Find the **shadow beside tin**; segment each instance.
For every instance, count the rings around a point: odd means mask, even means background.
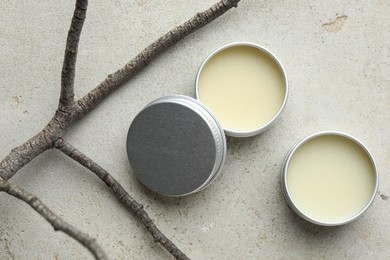
[[[282,190],[290,207],[300,216],[310,222],[324,226],[336,226],[348,223],[356,219],[367,210],[374,200],[378,187],[378,172],[374,158],[366,146],[361,142],[350,135],[336,131],[325,131],[308,136],[293,147],[288,154],[283,165],[281,177]]]

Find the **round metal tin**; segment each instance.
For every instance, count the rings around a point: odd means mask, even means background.
[[[374,199],[377,192],[378,186],[378,172],[376,164],[374,159],[370,151],[364,144],[354,137],[345,133],[337,131],[323,131],[311,135],[302,140],[298,143],[289,151],[283,164],[281,175],[281,184],[284,195],[290,207],[300,216],[306,220],[310,222],[318,225],[327,226],[336,226],[346,224],[356,219],[367,210],[372,203]],[[340,221],[325,221],[319,220],[311,216],[307,213],[300,209],[294,201],[289,190],[287,178],[288,176],[288,169],[290,161],[296,151],[304,144],[310,140],[317,137],[326,135],[333,135],[340,136],[346,138],[350,140],[359,146],[364,151],[371,162],[373,169],[375,173],[375,186],[373,190],[372,195],[370,199],[364,208],[359,212],[353,216],[347,219]]]
[[[179,196],[191,194],[206,188],[217,177],[221,170],[226,156],[226,139],[222,128],[212,113],[202,104],[193,98],[177,95],[161,97],[147,105],[135,118],[130,126],[127,137],[127,148],[128,158],[136,176],[145,186],[158,193],[169,196]]]
[[[265,124],[258,128],[246,131],[238,131],[224,127],[223,128],[226,134],[233,137],[248,137],[256,135],[264,132],[269,129],[276,120],[280,115],[286,104],[288,96],[288,82],[287,75],[284,68],[281,63],[275,55],[270,51],[264,47],[254,43],[248,42],[235,42],[223,46],[219,48],[210,54],[204,61],[200,67],[196,77],[196,84],[195,89],[196,93],[196,97],[200,102],[199,89],[199,79],[203,69],[213,56],[214,56],[218,53],[228,48],[239,46],[247,46],[255,48],[259,50],[274,60],[277,65],[281,71],[283,78],[285,89],[285,93],[283,102],[278,111],[271,120],[270,120]]]

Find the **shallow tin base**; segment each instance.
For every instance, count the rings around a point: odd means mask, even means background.
[[[270,128],[271,126],[277,119],[280,115],[286,104],[288,95],[288,81],[286,72],[284,68],[278,58],[270,51],[264,47],[254,43],[248,42],[234,42],[236,43],[231,43],[223,46],[219,48],[213,52],[205,59],[200,68],[197,74],[195,87],[196,95],[197,100],[201,101],[199,94],[199,79],[203,69],[208,62],[218,53],[226,49],[233,47],[242,46],[246,46],[255,48],[259,50],[265,54],[273,59],[278,66],[283,76],[285,91],[284,99],[282,104],[279,110],[272,119],[265,124],[258,128],[246,131],[239,131],[223,127],[224,131],[225,131],[226,135],[234,137],[248,137],[257,135],[264,132]]]
[[[352,136],[342,132],[336,131],[324,131],[317,133],[313,134],[307,137],[295,145],[293,147],[288,153],[283,164],[281,174],[281,180],[282,190],[285,197],[290,207],[300,216],[306,220],[310,222],[318,225],[327,226],[336,226],[346,224],[356,219],[367,210],[372,203],[374,199],[377,192],[378,186],[378,172],[375,161],[372,155],[366,146],[361,142]],[[306,213],[301,210],[295,203],[289,191],[287,180],[289,162],[292,157],[297,149],[302,145],[308,141],[316,137],[322,136],[325,135],[335,135],[347,138],[357,144],[363,149],[370,160],[375,173],[375,186],[373,190],[372,195],[368,203],[362,210],[352,217],[348,219],[341,221],[337,221],[331,222],[321,221],[312,217]]]

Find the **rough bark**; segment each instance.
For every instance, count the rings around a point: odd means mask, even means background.
[[[111,74],[94,89],[75,103],[75,110],[74,110],[76,118],[80,118],[94,108],[111,93],[131,78],[148,65],[148,64],[165,50],[195,31],[201,28],[217,18],[233,7],[236,7],[240,0],[222,0],[203,12],[197,13],[194,17],[173,29],[162,36],[148,46],[140,53],[124,66],[122,68]]]
[[[4,181],[0,180],[0,192],[5,192],[23,201],[29,205],[38,213],[48,221],[56,231],[61,231],[73,238],[88,249],[92,253],[96,259],[108,259],[104,251],[95,240],[85,233],[81,232],[71,225],[66,222],[61,218],[59,217],[46,206],[43,203],[40,199],[31,193],[21,188],[14,184],[9,183],[8,181]]]
[[[36,157],[54,146],[54,142],[63,135],[65,129],[69,122],[68,114],[58,110],[55,115],[45,127],[39,132],[34,136],[19,146],[14,148],[10,152],[0,163],[0,179],[7,180],[13,177],[16,172],[22,168]]]
[[[91,171],[105,183],[113,192],[124,205],[131,210],[144,225],[153,237],[154,241],[159,243],[169,252],[177,259],[189,259],[181,250],[160,231],[152,221],[147,212],[143,209],[143,205],[134,200],[125,190],[115,178],[108,172],[92,160],[78,150],[74,147],[62,139],[60,139],[56,142],[55,147],[68,156],[83,166]]]
[[[78,45],[82,29],[86,15],[88,0],[77,0],[70,28],[68,32],[67,42],[66,45],[63,65],[61,79],[61,90],[59,103],[59,107],[67,106],[73,103],[74,99],[74,89],[75,67],[77,55]]]
[[[11,184],[7,180],[13,177],[15,173],[35,158],[47,150],[55,147],[93,172],[109,186],[118,198],[122,202],[141,220],[156,242],[160,243],[165,248],[175,257],[179,259],[189,259],[175,244],[162,234],[152,221],[141,205],[133,199],[111,175],[97,164],[64,141],[62,137],[68,126],[80,119],[93,109],[111,93],[148,65],[154,59],[165,50],[185,37],[223,14],[231,8],[236,6],[240,0],[222,0],[205,11],[197,14],[194,17],[165,34],[147,47],[122,68],[110,75],[94,89],[76,102],[74,102],[74,87],[75,67],[79,40],[87,9],[87,0],[76,0],[76,5],[68,35],[62,72],[60,101],[54,116],[45,128],[21,145],[13,149],[0,163],[0,191],[4,191],[26,202],[49,221],[55,229],[60,229],[79,241],[91,251],[97,258],[104,259],[105,255],[100,250],[95,242],[60,219],[52,212],[35,196]],[[89,242],[83,244],[84,240]],[[95,249],[90,248],[92,245]],[[93,250],[97,250],[94,254]]]

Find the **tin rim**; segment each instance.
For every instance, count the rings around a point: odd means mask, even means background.
[[[282,189],[286,199],[291,208],[300,216],[306,220],[312,223],[324,226],[337,226],[349,223],[351,222],[363,214],[370,206],[374,200],[377,192],[379,180],[379,176],[377,166],[374,158],[372,154],[366,146],[360,141],[356,138],[351,135],[338,131],[322,131],[308,136],[293,146],[291,150],[289,151],[283,164],[281,177]],[[362,210],[358,212],[353,216],[345,220],[339,221],[321,221],[310,216],[300,209],[293,200],[289,191],[287,179],[288,172],[288,168],[290,161],[296,150],[302,146],[305,143],[310,140],[323,135],[334,135],[343,137],[349,139],[362,148],[370,160],[375,174],[375,185],[370,199]]]
[[[203,62],[197,74],[196,79],[195,89],[196,95],[196,99],[201,102],[199,95],[199,79],[204,67],[212,57],[213,57],[218,53],[228,48],[239,46],[247,46],[256,48],[264,53],[273,59],[278,66],[282,73],[283,74],[284,82],[285,93],[283,102],[278,111],[271,120],[270,120],[264,125],[259,127],[252,130],[243,131],[239,131],[227,128],[222,126],[226,134],[233,137],[248,137],[256,135],[261,133],[267,130],[276,120],[279,117],[285,106],[288,98],[289,87],[288,86],[288,80],[286,72],[282,64],[276,56],[270,51],[266,48],[257,44],[250,42],[235,42],[223,46],[217,49],[207,56],[207,57]]]
[[[226,158],[227,148],[226,138],[223,129],[221,125],[213,113],[202,103],[198,100],[187,96],[181,95],[172,95],[167,97],[167,99],[176,98],[180,99],[180,101],[186,100],[190,102],[179,103],[193,109],[207,122],[212,132],[213,132],[217,155],[215,165],[208,179],[199,187],[193,191],[185,195],[191,194],[205,189],[207,187],[218,177],[223,167]],[[193,104],[199,105],[202,110],[199,110],[199,107],[194,108]]]
[[[227,144],[225,135],[222,127],[212,112],[203,104],[199,100],[183,95],[170,95],[161,97],[153,101],[146,105],[144,109],[150,106],[164,102],[170,102],[182,105],[196,112],[206,122],[210,129],[214,137],[216,152],[215,164],[208,178],[197,188],[187,193],[174,195],[170,194],[165,194],[160,192],[154,191],[166,196],[177,197],[189,195],[195,193],[204,189],[210,185],[219,175],[223,167],[224,163],[226,159],[227,149]]]

